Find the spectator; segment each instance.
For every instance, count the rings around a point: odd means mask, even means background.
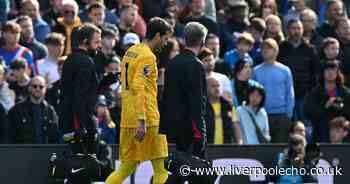
[[[259,16],[257,16],[263,18],[261,19],[265,19],[270,15],[278,15],[278,9],[277,4],[275,0],[262,0],[261,7],[261,11]]]
[[[321,47],[321,64],[325,64],[327,60],[328,61],[331,60],[335,60],[339,58],[340,46],[339,42],[337,39],[330,37],[328,37],[324,39],[322,44]],[[343,61],[339,61],[341,62]],[[338,63],[340,64],[342,63]]]
[[[276,167],[279,169],[292,169],[290,168],[299,169],[304,167],[305,150],[306,142],[306,141],[304,137],[300,135],[292,135],[289,139],[288,146],[289,147],[282,152],[278,154],[276,163]],[[303,177],[296,172],[294,172],[288,175],[278,175],[274,176],[274,182],[277,184],[294,183],[303,183]],[[316,167],[315,165],[312,167]]]
[[[53,83],[57,82],[60,78],[60,76],[58,66],[58,61],[59,59],[62,55],[64,50],[64,46],[65,38],[62,34],[58,33],[50,33],[46,39],[45,42],[48,52],[48,56],[41,62],[38,65],[38,71],[39,75],[45,77],[46,81],[48,84],[48,88],[51,88]]]
[[[13,90],[15,93],[15,102],[17,103],[25,100],[29,95],[29,91],[28,91],[30,80],[30,78],[27,72],[28,67],[26,61],[23,59],[16,59],[11,63],[10,68],[15,80],[12,84],[11,82],[9,88]]]
[[[14,105],[15,103],[15,92],[10,89],[8,84],[6,81],[6,76],[5,69],[1,64],[0,67],[0,104],[1,112],[7,113]],[[1,131],[0,133],[2,133]]]
[[[243,60],[239,60],[236,65],[232,81],[232,85],[233,91],[232,89],[233,95],[232,93],[233,100],[232,98],[233,105],[235,109],[239,106],[241,106],[244,102],[248,100],[248,89],[256,85],[261,85],[255,81],[251,79],[252,67],[251,69],[252,65],[248,63],[247,63]]]
[[[229,102],[232,102],[232,89],[230,81],[226,75],[220,73],[214,72],[215,64],[214,56],[210,49],[206,48],[204,48],[199,52],[198,57],[201,61],[207,78],[210,77],[214,78],[215,79],[219,82],[219,90],[220,94],[218,94]]]
[[[248,6],[245,0],[228,0],[227,5],[227,10],[224,12],[227,13],[228,19],[225,23],[220,26],[220,30],[221,48],[225,51],[233,49],[239,35],[247,30],[248,26],[247,17],[248,19]]]
[[[319,142],[329,142],[329,126],[328,122],[332,119],[338,116],[343,116],[348,119],[350,116],[350,91],[344,84],[344,79],[343,75],[340,70],[339,65],[337,61],[332,60],[327,62],[324,65],[320,74],[319,85],[314,88],[307,96],[305,102],[305,114],[311,121],[313,125],[313,140]]]
[[[292,123],[291,127],[290,125],[289,134],[290,136],[297,135],[299,135],[305,138],[306,138],[306,130],[303,122],[299,121],[295,121],[297,122]]]
[[[98,130],[101,137],[101,140],[105,141],[108,144],[116,144],[116,125],[111,118],[111,117],[107,104],[107,100],[105,96],[101,95],[100,95],[97,102],[96,112],[97,116]]]
[[[123,6],[120,10],[120,21],[118,25],[117,25],[119,29],[120,33],[120,40],[122,40],[126,33],[131,32],[136,22],[137,13],[137,9],[136,5],[130,4],[132,5],[127,5]]]
[[[272,39],[266,39],[263,43],[263,51],[264,63],[259,65],[254,68],[253,79],[263,85],[266,91],[266,102],[265,107],[269,117],[269,123],[271,139],[271,143],[276,143],[287,142],[288,138],[288,129],[290,125],[290,121],[293,115],[294,101],[294,97],[293,78],[290,69],[286,66],[276,61],[278,55],[279,49],[278,45],[276,41]]]
[[[59,143],[58,122],[58,118],[56,113],[53,107],[44,100],[47,89],[46,82],[44,78],[40,76],[35,76],[31,81],[29,89],[30,91],[30,96],[24,101],[15,105],[9,112],[8,116],[9,124],[10,139],[12,143],[21,144],[55,144]]]
[[[83,22],[89,22],[100,28],[102,28],[102,26],[107,22],[105,21],[106,13],[105,14],[106,9],[105,6],[101,3],[96,2],[89,5],[88,8],[83,12],[87,14],[87,20]],[[113,15],[115,16],[114,13]]]
[[[207,35],[206,40],[206,44],[205,42],[206,47],[210,49],[213,53],[215,61],[215,72],[221,73],[227,76],[227,77],[231,78],[232,74],[232,73],[230,69],[229,64],[224,62],[224,61],[221,57],[221,51],[220,38],[216,35],[211,33]]]
[[[311,45],[307,43],[303,40],[303,26],[300,20],[292,20],[288,23],[287,28],[288,36],[286,41],[283,41],[280,45],[280,50],[278,60],[290,68],[292,72],[294,84],[295,104],[294,115],[294,119],[302,121],[305,123],[307,121],[304,115],[304,100],[306,93],[310,91],[316,83],[316,81],[319,71],[319,60],[315,48]]]
[[[212,77],[207,77],[207,84],[208,100],[206,118],[207,140],[209,144],[232,144],[234,141],[234,135],[235,137],[234,130],[235,130],[233,126],[235,126],[232,121],[232,108],[229,102],[223,98],[220,94],[220,85],[218,80]],[[239,140],[238,136],[235,138]]]
[[[173,28],[174,32],[173,36],[177,38],[178,39],[182,39],[183,37],[184,25],[179,22],[178,21],[175,13],[174,13],[170,11],[166,11],[161,17],[165,19]]]
[[[287,24],[292,20],[300,20],[300,16],[303,10],[305,10],[307,7],[305,3],[305,0],[289,0],[290,4],[291,2],[291,7],[288,11],[283,17],[284,27],[287,27]]]
[[[252,49],[249,53],[249,54],[252,58],[254,62],[254,65],[257,65],[262,63],[263,61],[261,50],[262,42],[263,42],[263,38],[266,28],[266,24],[264,20],[260,18],[253,18],[248,29],[248,33],[249,31],[252,35],[255,41],[254,45]]]
[[[116,54],[115,50],[114,49],[116,45],[117,41],[119,41],[118,35],[119,33],[117,29],[113,30],[113,29],[107,27],[103,27],[101,36],[102,38],[102,46],[101,48],[94,59],[97,66],[98,73],[102,74],[105,73],[104,68],[104,67]]]
[[[32,22],[31,18],[28,16],[22,16],[18,17],[16,22],[21,26],[21,33],[20,40],[20,44],[31,50],[33,54],[33,57],[35,65],[37,66],[37,61],[42,59],[46,57],[47,55],[47,51],[44,45],[36,40]]]
[[[50,0],[50,8],[45,11],[44,10],[43,16],[42,16],[45,21],[49,24],[51,28],[55,27],[57,25],[57,21],[58,19],[61,15],[62,4],[62,0]]]
[[[21,5],[21,11],[23,15],[27,15],[31,18],[33,27],[34,28],[35,38],[40,42],[44,42],[44,41],[47,36],[51,31],[51,29],[47,22],[45,22],[42,18],[40,14],[40,5],[38,1],[36,0],[24,0]]]
[[[238,60],[242,59],[249,63],[249,64],[253,65],[254,63],[252,59],[249,54],[249,53],[252,49],[255,42],[254,38],[253,37],[250,33],[243,33],[238,37],[237,42],[237,44],[235,49],[227,51],[224,56],[224,62],[228,63],[231,72],[234,71],[235,64],[236,64]]]
[[[324,37],[336,37],[336,31],[335,33],[336,27],[336,25],[337,21],[345,16],[344,5],[342,1],[340,0],[328,0],[326,4],[326,15],[327,21],[323,23],[319,29],[319,33]]]
[[[21,28],[17,23],[11,22],[6,22],[2,27],[2,33],[1,38],[3,42],[1,47],[0,50],[0,56],[2,56],[5,61],[5,67],[9,67],[11,63],[15,60],[20,58],[24,58],[29,66],[30,66],[32,70],[34,69],[34,65],[33,56],[32,52],[27,48],[20,45],[19,43]]]
[[[344,143],[344,140],[347,136],[349,131],[350,125],[349,121],[345,118],[340,116],[333,119],[329,122],[330,126],[330,143],[335,144],[339,144]]]
[[[67,55],[71,53],[73,48],[77,47],[76,38],[75,40],[77,29],[77,28],[81,26],[82,25],[79,17],[78,16],[78,10],[79,12],[78,4],[73,0],[63,0],[62,5],[62,12],[63,17],[59,17],[57,21],[57,25],[53,28],[54,32],[57,32],[63,34],[66,38],[64,55]]]
[[[310,9],[306,9],[302,11],[300,15],[300,19],[303,25],[304,31],[303,38],[309,43],[313,45],[317,48],[317,51],[319,51],[322,44],[323,38],[319,33],[317,29],[318,22],[317,18],[317,14],[312,10]]]
[[[85,6],[84,8],[80,10],[79,16],[81,21],[84,22],[92,21],[93,22],[95,20],[92,20],[90,15],[89,15],[94,8],[97,7],[96,4],[102,5],[103,6],[99,9],[103,10],[103,14],[102,21],[107,23],[115,25],[118,21],[118,17],[113,13],[109,10],[105,8],[105,7],[102,2],[97,2],[97,0],[85,0],[87,1]],[[101,14],[101,12],[98,13]],[[96,13],[95,11],[94,13]]]
[[[278,16],[274,15],[270,15],[265,19],[266,23],[266,29],[264,37],[265,38],[263,39],[272,38],[277,41],[278,45],[279,44],[283,41],[284,41],[284,35],[282,29],[282,24],[281,20]]]
[[[350,20],[346,18],[343,18],[338,21],[336,25],[336,32],[338,40],[340,43],[340,57],[339,57],[342,62],[342,72],[343,70],[345,77],[346,75],[346,79],[350,79],[350,61],[349,63],[350,55]],[[347,81],[346,85],[350,87],[350,80],[347,80]]]
[[[266,143],[270,142],[271,137],[270,136],[268,121],[268,116],[264,108],[265,98],[266,97],[264,87],[256,85],[249,88],[247,101],[245,105],[239,106],[237,109],[238,123],[240,124],[242,137],[243,139],[243,144],[257,144]]]
[[[202,24],[207,28],[209,33],[218,34],[219,34],[218,27],[218,25],[213,20],[213,19],[205,15],[205,13],[206,1],[204,0],[191,0],[191,12],[189,16],[185,18],[183,22],[185,24],[189,22],[194,21],[198,22]]]

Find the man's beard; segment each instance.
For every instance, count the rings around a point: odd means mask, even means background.
[[[98,51],[99,50],[95,49],[88,48],[88,53],[91,58],[95,58],[98,52]]]

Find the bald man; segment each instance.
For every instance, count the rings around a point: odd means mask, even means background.
[[[9,132],[8,138],[10,143],[23,144],[55,144],[59,143],[58,128],[58,118],[56,113],[53,107],[45,101],[45,97],[47,89],[46,80],[41,76],[36,76],[31,80],[29,88],[30,94],[28,98],[21,102],[17,104],[11,109],[8,114],[8,118],[9,122],[7,127]]]

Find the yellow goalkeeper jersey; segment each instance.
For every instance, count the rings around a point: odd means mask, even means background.
[[[158,75],[156,57],[151,50],[146,44],[138,44],[128,49],[122,60],[121,71],[122,90],[121,95],[122,106],[121,121],[121,128],[136,128],[138,125],[138,119],[144,119],[147,127],[155,126],[159,126],[159,114],[157,100],[157,79]]]

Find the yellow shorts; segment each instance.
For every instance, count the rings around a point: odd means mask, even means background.
[[[119,160],[124,161],[138,161],[143,162],[141,161],[152,160],[162,158],[166,158],[168,155],[168,147],[167,143],[166,136],[158,133],[159,127],[147,127],[146,134],[144,140],[140,142],[140,141],[136,140],[135,136],[136,132],[136,128],[121,128],[120,133],[119,156]]]

